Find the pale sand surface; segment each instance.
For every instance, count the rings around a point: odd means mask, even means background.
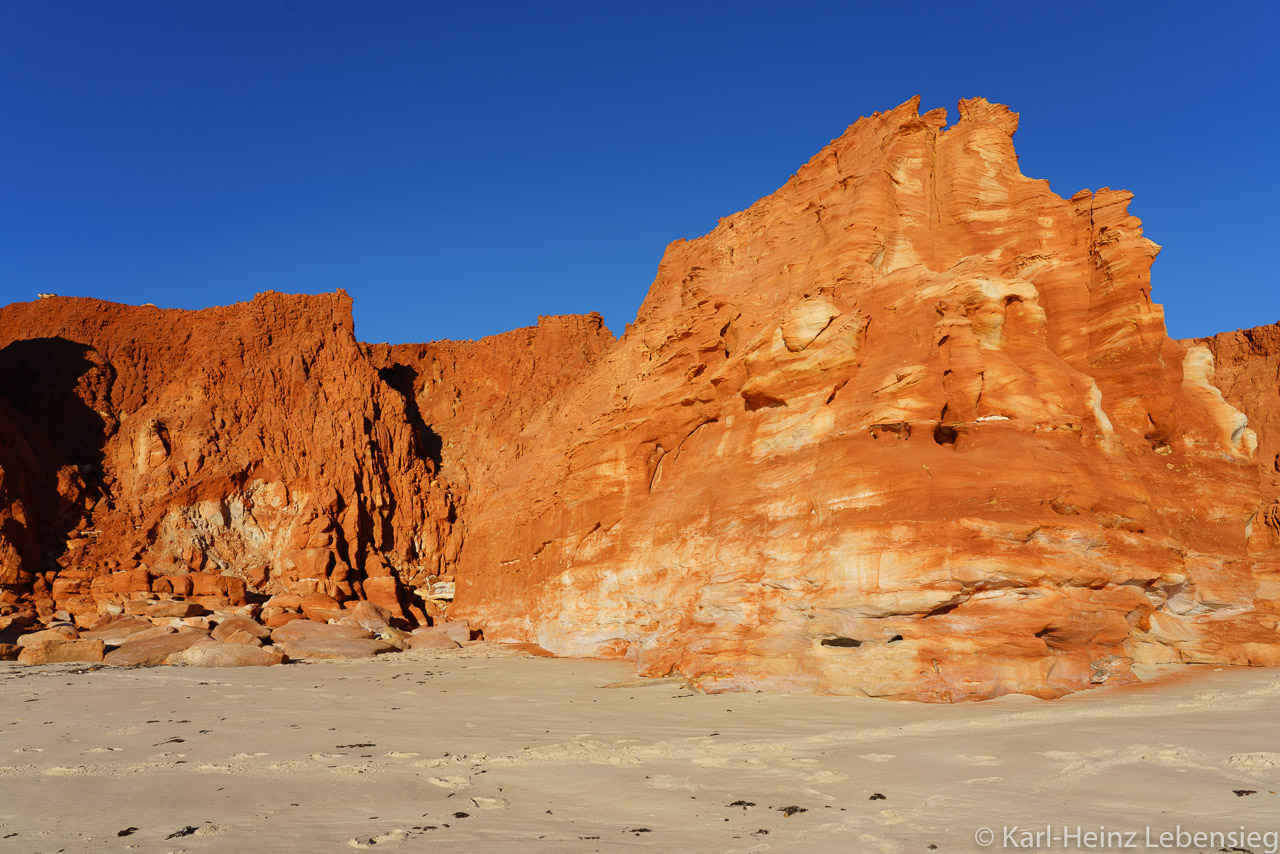
[[[1021,697],[949,706],[832,697],[756,694],[702,695],[669,681],[634,687],[601,687],[635,678],[627,663],[531,658],[481,644],[451,653],[405,653],[368,661],[234,669],[88,669],[74,665],[0,668],[0,852],[190,852],[340,852],[363,846],[395,852],[790,851],[871,852],[977,851],[975,829],[1008,825],[1123,829],[1170,828],[1280,830],[1280,670],[1195,668],[1139,686],[1101,689],[1050,702]]]

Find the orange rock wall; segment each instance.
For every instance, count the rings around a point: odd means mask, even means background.
[[[646,675],[681,672],[713,690],[767,688],[951,701],[1023,692],[1045,697],[1130,678],[1133,661],[1279,664],[1280,558],[1280,342],[1275,327],[1176,343],[1151,299],[1149,270],[1158,250],[1127,210],[1130,194],[1105,189],[1064,198],[1019,171],[1012,140],[1019,118],[1004,106],[965,100],[952,128],[942,110],[919,114],[917,100],[857,122],[774,193],[697,240],[671,243],[634,324],[616,341],[596,315],[554,318],[480,341],[388,346],[356,342],[347,295],[261,295],[250,303],[189,313],[58,298],[0,308],[0,609],[67,610],[86,623],[100,610],[150,596],[233,602],[268,594],[267,624],[340,615],[339,601],[366,597],[409,622],[460,616],[491,640],[534,642],[560,655],[630,657]]]
[[[40,554],[4,530],[4,583],[33,582],[33,596],[42,609],[63,608],[77,615],[95,610],[94,579],[111,576],[110,593],[192,593],[184,575],[235,576],[260,593],[326,593],[338,599],[365,596],[399,613],[416,578],[439,570],[437,520],[448,518],[449,494],[433,479],[433,467],[400,393],[384,383],[354,338],[349,297],[342,293],[313,297],[265,294],[246,304],[193,312],[126,306],[87,299],[55,298],[0,308],[0,394],[23,422],[17,433],[49,446],[65,467],[57,470],[60,517],[42,521]],[[5,491],[17,471],[7,461],[21,451],[9,419],[0,418]]]
[[[1127,676],[1131,659],[1276,663],[1276,576],[1251,562],[1246,531],[1262,500],[1253,433],[1212,384],[1209,352],[1170,341],[1150,292],[1149,267],[1158,250],[1126,210],[1129,194],[1107,190],[1064,198],[1019,171],[1011,140],[1018,116],[981,100],[961,102],[959,123],[947,130],[942,110],[920,115],[916,101],[860,121],[806,164],[784,187],[697,240],[671,244],[634,326],[585,376],[538,416],[546,425],[483,497],[471,494],[453,613],[484,627],[487,637],[536,643],[563,655],[627,655],[648,675],[682,672],[718,688],[782,688],[938,700],[981,698],[1015,690],[1048,697]]]
[[[1250,555],[1260,564],[1280,565],[1280,323],[1269,326],[1224,333],[1211,338],[1184,342],[1191,346],[1203,346],[1212,353],[1216,367],[1214,382],[1229,403],[1243,412],[1258,435],[1258,456],[1262,497],[1260,507],[1250,526]]]

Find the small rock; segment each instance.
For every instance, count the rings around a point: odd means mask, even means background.
[[[373,633],[359,627],[315,622],[308,620],[297,620],[271,631],[271,638],[274,643],[310,640],[351,639],[370,639]]]
[[[370,602],[362,600],[344,617],[343,621],[376,633],[390,627],[391,614],[388,610]]]
[[[452,649],[460,647],[459,643],[449,637],[434,626],[423,630],[419,630],[411,636],[408,642],[410,649],[420,650],[429,649]]]
[[[206,639],[198,642],[168,657],[166,663],[170,664],[203,667],[269,666],[283,663],[287,659],[279,649],[254,646],[245,643],[223,642]]]
[[[17,639],[17,645],[21,647],[33,646],[48,641],[57,641],[74,640],[79,638],[79,633],[75,628],[68,626],[55,627],[24,635]]]
[[[313,612],[320,611],[326,612],[324,619],[328,618],[328,612],[341,612],[341,605],[337,600],[323,593],[313,593],[302,597],[299,604],[304,615],[309,619],[317,619]]]
[[[224,633],[222,637],[216,640],[226,643],[242,644],[259,647],[263,645],[262,639],[242,630],[238,630],[230,632]]]
[[[31,665],[70,662],[103,662],[105,646],[101,640],[64,640],[48,640],[23,648],[18,657],[20,663]]]
[[[260,643],[271,636],[271,629],[246,616],[236,615],[225,618],[212,630],[211,637],[216,641],[230,641],[233,636],[246,635]],[[242,640],[232,642],[247,642]]]
[[[147,603],[144,613],[147,617],[164,618],[176,618],[180,619],[198,616],[206,612],[204,607],[196,603],[172,600],[163,600],[155,602]]]
[[[432,627],[438,629],[441,633],[460,644],[470,641],[471,637],[471,632],[467,620],[447,620]]]
[[[106,664],[114,666],[157,666],[165,663],[168,657],[183,650],[207,637],[206,633],[198,629],[188,628],[183,630],[142,639],[129,638],[121,646],[107,654],[103,660]]]
[[[295,621],[305,620],[305,618],[301,613],[289,611],[279,611],[269,608],[264,608],[262,615],[262,622],[267,628],[274,629],[281,627]]]
[[[291,660],[306,659],[349,659],[364,658],[397,650],[390,642],[367,638],[307,638],[298,640],[280,642],[276,644]]]
[[[91,639],[98,639],[109,645],[118,645],[128,638],[155,627],[150,621],[134,616],[119,615],[100,620],[90,629],[80,633],[82,638]]]

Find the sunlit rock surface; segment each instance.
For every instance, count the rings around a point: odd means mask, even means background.
[[[473,483],[454,608],[493,638],[532,641],[563,655],[628,655],[646,675],[679,671],[721,688],[780,688],[941,700],[989,697],[1014,690],[1047,697],[1126,677],[1132,659],[1277,663],[1274,573],[1250,554],[1250,525],[1263,502],[1255,434],[1214,385],[1210,352],[1170,340],[1150,291],[1149,268],[1158,250],[1126,210],[1130,194],[1105,189],[1064,199],[1019,171],[1011,140],[1018,116],[979,99],[960,103],[960,120],[948,130],[942,110],[919,115],[916,101],[861,121],[808,162],[784,187],[698,240],[671,244],[636,322],[600,362],[537,416],[546,424],[481,491]]]
[[[0,308],[0,591],[0,620],[67,615],[83,628],[114,612],[146,616],[185,602],[216,609],[259,604],[265,626],[344,619],[363,598],[400,626],[463,618],[487,639],[536,643],[559,655],[629,657],[646,676],[682,672],[709,690],[773,688],[953,702],[1019,691],[1045,697],[1129,679],[1133,661],[1280,664],[1276,599],[1280,597],[1280,342],[1273,327],[1188,343],[1170,340],[1149,286],[1157,249],[1126,209],[1131,194],[1105,189],[1062,198],[1019,171],[1012,143],[1018,115],[980,99],[961,102],[957,123],[912,101],[852,125],[777,191],[697,240],[672,243],[635,322],[616,340],[597,315],[541,318],[538,325],[477,341],[388,346],[355,341],[348,297],[263,295],[237,306],[187,313],[61,297]]]

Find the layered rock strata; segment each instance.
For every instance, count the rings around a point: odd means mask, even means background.
[[[1250,527],[1264,501],[1254,431],[1214,386],[1210,352],[1170,340],[1150,291],[1149,267],[1158,250],[1127,210],[1130,194],[1106,189],[1065,198],[1020,173],[1011,140],[1019,119],[1006,108],[979,100],[960,102],[960,121],[946,130],[943,110],[919,114],[916,101],[860,121],[805,165],[783,188],[694,241],[671,244],[634,326],[580,381],[560,396],[537,445],[528,447],[482,497],[473,490],[454,608],[494,638],[533,641],[561,655],[627,655],[648,675],[678,671],[719,688],[782,688],[935,700],[977,699],[1015,690],[1048,697],[1128,676],[1131,660],[1275,663],[1277,575],[1250,555]]]
[[[962,101],[957,124],[913,102],[857,122],[774,193],[697,240],[673,242],[634,324],[616,341],[597,316],[542,318],[537,326],[478,341],[388,346],[357,343],[345,294],[301,298],[268,293],[239,306],[188,313],[58,298],[0,308],[0,612],[0,620],[69,617],[83,628],[123,611],[160,621],[166,608],[252,609],[289,654],[396,642],[398,637],[311,640],[299,620],[352,624],[364,598],[400,627],[464,617],[488,639],[537,644],[560,655],[630,657],[645,675],[685,674],[710,690],[775,688],[955,702],[1017,691],[1044,697],[1130,679],[1132,662],[1280,663],[1276,631],[1280,593],[1280,345],[1273,327],[1188,343],[1170,340],[1149,286],[1157,249],[1127,210],[1130,194],[1106,189],[1062,198],[1020,172],[1012,143],[1018,115],[980,99]],[[222,661],[228,654],[207,645],[175,661]],[[415,645],[457,643],[434,629]]]

